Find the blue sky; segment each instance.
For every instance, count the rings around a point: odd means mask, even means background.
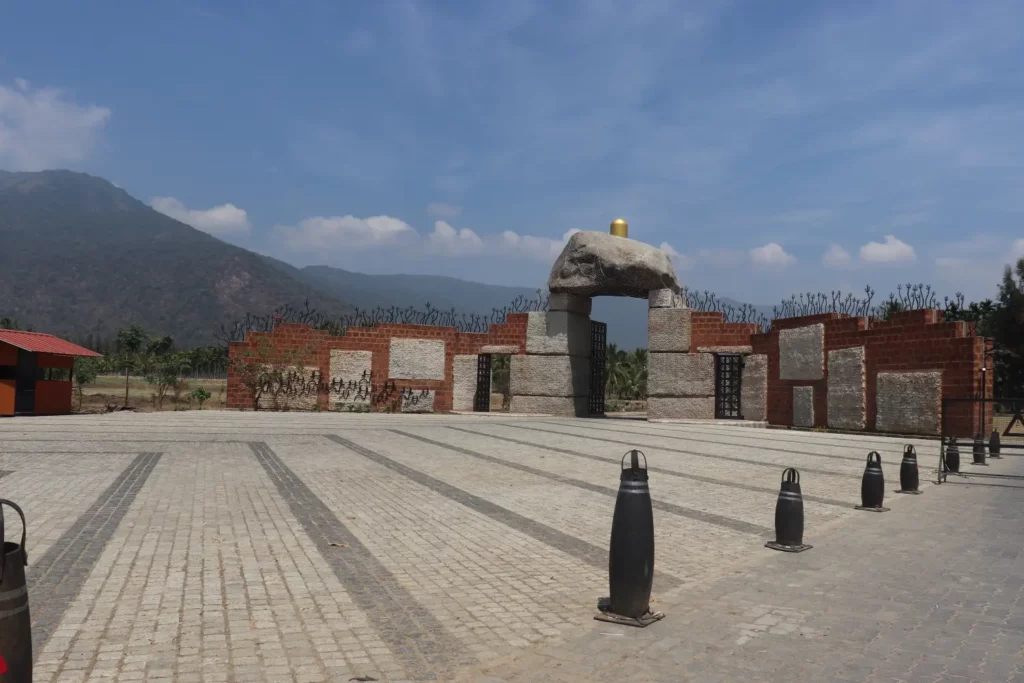
[[[133,3],[7,2],[0,28],[0,169],[72,168],[104,176],[162,211],[231,242],[301,265],[323,263],[360,271],[446,274],[500,284],[540,286],[570,230],[604,230],[616,215],[628,218],[632,237],[670,250],[683,283],[761,305],[796,291],[890,289],[900,282],[929,282],[942,293],[992,297],[1003,264],[1024,252],[1024,10],[1022,2],[800,2],[477,0],[291,1]]]

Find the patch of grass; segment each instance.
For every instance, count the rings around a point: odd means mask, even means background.
[[[80,412],[102,412],[111,404],[123,406],[125,382],[124,377],[110,376],[101,376],[94,382],[83,387],[83,400]],[[171,396],[166,397],[161,410],[166,411],[195,409],[199,407],[190,403],[188,396],[194,389],[202,388],[209,392],[211,396],[203,405],[203,409],[224,409],[226,404],[226,379],[197,379],[185,381],[176,403]],[[154,403],[155,387],[140,377],[133,377],[128,380],[129,396],[129,405],[139,411],[146,412],[156,412]],[[72,400],[73,406],[77,406],[77,396]]]

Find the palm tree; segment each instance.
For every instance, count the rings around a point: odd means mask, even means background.
[[[628,354],[623,350],[618,349],[616,344],[608,344],[606,349],[605,362],[605,375],[606,395],[611,395],[620,396],[621,390],[628,372]]]
[[[127,409],[129,402],[129,380],[131,370],[138,365],[139,356],[145,350],[148,340],[144,330],[140,325],[132,325],[131,327],[118,329],[116,339],[116,358],[117,366],[124,369],[126,381],[125,386],[125,400],[124,405]]]

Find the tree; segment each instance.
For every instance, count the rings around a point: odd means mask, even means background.
[[[161,355],[154,355],[155,360],[151,360],[146,375],[147,382],[156,385],[156,406],[158,410],[162,409],[162,404],[168,391],[180,387],[182,382],[181,375],[191,369],[191,357],[187,352]],[[159,348],[170,349],[170,344]]]
[[[891,318],[893,314],[906,310],[906,306],[901,302],[891,297],[889,300],[884,302],[879,308],[878,315],[881,320],[887,320]]]
[[[125,370],[125,396],[124,407],[127,408],[129,404],[129,385],[130,373],[138,363],[139,356],[146,348],[148,341],[145,331],[140,325],[133,325],[126,328],[120,328],[116,335],[115,348],[116,368]]]
[[[192,391],[190,395],[190,399],[198,404],[201,411],[204,403],[211,398],[211,393],[204,388],[200,387]]]
[[[6,317],[0,317],[0,329],[13,330],[20,330],[20,327],[16,319],[4,316]]]
[[[986,321],[987,333],[994,339],[994,359],[996,363],[994,380],[996,396],[1005,397],[1016,397],[1024,394],[1024,258],[1020,258],[1012,269],[1008,264],[1004,271],[1003,280],[999,287],[998,305],[993,308]]]
[[[81,411],[84,398],[84,385],[89,384],[95,381],[100,367],[100,359],[93,357],[81,357],[75,359],[72,376],[73,380],[74,391],[78,399],[78,410]]]

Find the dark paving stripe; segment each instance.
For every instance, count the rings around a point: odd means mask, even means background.
[[[673,434],[658,435],[651,432],[638,432],[598,426],[558,425],[562,426],[569,426],[587,430],[595,429],[600,431],[643,436],[652,436],[656,438],[677,439],[694,443],[703,443],[721,446],[728,445],[750,448],[754,448],[758,450],[831,459],[866,462],[867,451],[863,457],[827,454],[767,446],[760,443],[756,445],[740,442],[695,438],[691,435]],[[541,421],[539,424],[559,425],[559,423]],[[741,438],[753,438],[751,437],[737,437]]]
[[[572,556],[585,563],[603,571],[607,571],[609,558],[608,550],[562,532],[552,527],[526,517],[448,484],[341,437],[336,435],[327,435],[328,439],[382,466],[392,470],[433,491],[547,545]],[[662,589],[674,588],[682,583],[675,577],[655,570],[655,578]]]
[[[170,443],[203,444],[213,443],[220,444],[248,444],[252,441],[243,439],[231,440],[189,439],[182,440],[166,439],[142,439],[130,438],[130,434],[119,438],[111,439],[98,439],[84,438],[80,436],[63,439],[40,439],[32,437],[18,438],[0,438],[0,443],[6,442],[25,443],[67,443],[71,444],[90,443],[115,443],[119,444],[134,443],[149,443],[166,444]],[[261,436],[275,436],[272,434],[260,433]],[[314,433],[309,436],[316,436]],[[290,434],[287,436],[296,436]]]
[[[550,472],[449,444],[411,433],[393,429],[388,431],[410,438],[488,462],[518,470],[567,485],[602,494],[614,498],[618,496],[618,490],[567,477]],[[716,514],[672,504],[655,498],[652,502],[653,507],[678,516],[709,524],[759,536],[771,535],[774,530],[758,525]]]
[[[508,437],[456,427],[449,426],[448,429],[533,448],[539,448],[545,450],[588,459],[607,464],[615,460],[569,449],[525,441]],[[775,495],[779,489],[752,485],[659,468],[649,467],[650,472],[722,486]],[[851,503],[829,498],[825,498],[809,495],[803,495],[803,500],[849,509]]]
[[[740,463],[769,468],[778,471],[784,470],[784,465],[730,456],[708,454],[672,448],[656,444],[646,443],[622,439],[613,439],[589,435],[583,435],[561,431],[543,429],[532,425],[526,426],[506,424],[500,426],[537,432],[549,433],[564,437],[572,437],[622,445],[635,448],[640,447],[687,455]],[[799,472],[810,472],[820,474],[847,477],[854,476],[847,473],[808,467],[799,467]]]
[[[782,426],[756,427],[746,427],[727,425],[722,421],[722,428],[699,424],[649,422],[645,420],[631,420],[631,425],[666,433],[683,434],[701,434],[707,436],[715,436],[727,430],[730,437],[748,439],[757,439],[757,433],[770,433],[772,442],[779,443],[791,443],[809,446],[840,446],[844,443],[850,444],[842,447],[858,447],[867,446],[873,450],[885,452],[887,448],[899,449],[900,454],[905,442],[914,442],[916,447],[921,444],[936,441],[925,436],[881,436],[876,432],[837,432],[825,433],[825,438],[819,438],[820,433],[800,428],[792,430]],[[833,440],[826,437],[829,435],[843,437],[857,437],[856,443],[849,439]],[[803,434],[804,438],[785,438],[786,434]],[[740,435],[740,429],[751,432],[752,436]],[[549,424],[558,424],[550,420],[541,420]],[[603,424],[608,425],[609,421],[605,419]],[[873,447],[868,444],[878,444]]]
[[[9,450],[5,449],[0,455],[53,455],[68,456],[91,455],[128,455],[137,454],[138,450],[110,451],[43,451],[21,450]]]
[[[81,516],[61,536],[38,561],[33,562],[30,534],[27,543],[28,558],[27,581],[30,592],[30,607],[33,618],[33,650],[35,657],[41,652],[66,611],[71,606],[104,550],[161,457],[162,453],[140,453]]]
[[[426,609],[417,603],[415,599],[336,516],[331,510],[264,442],[250,442],[250,447],[276,488],[347,592],[367,617],[378,634],[402,663],[409,675],[419,680],[433,680],[446,679],[457,665],[475,664],[476,660],[464,650],[464,646]],[[349,546],[343,550],[331,546],[332,542],[344,542]]]

